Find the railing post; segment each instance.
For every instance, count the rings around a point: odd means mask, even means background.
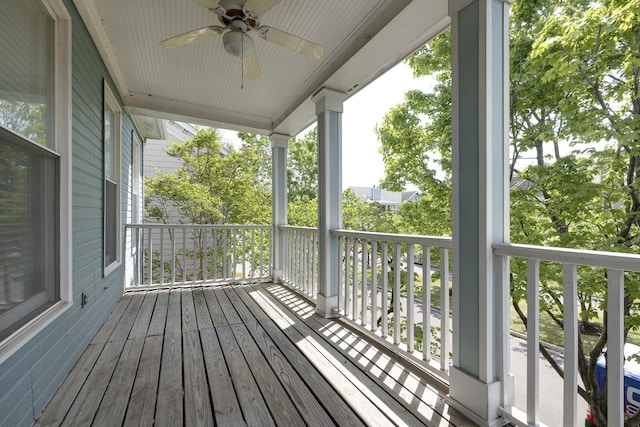
[[[508,304],[503,289],[509,282],[504,279],[499,260],[493,253],[492,244],[509,241],[509,219],[508,206],[509,186],[507,169],[508,159],[508,56],[509,0],[449,0],[449,13],[451,17],[452,53],[452,145],[454,309],[453,322],[453,365],[451,369],[449,403],[479,425],[490,426],[504,423],[500,416],[500,409],[509,399],[504,393],[504,358],[503,346],[508,344],[508,334],[503,334],[503,305]]]
[[[279,225],[287,225],[287,153],[289,136],[281,134],[272,134],[270,138],[272,150],[272,219],[273,229],[272,276],[272,280],[277,283],[282,281],[284,262],[284,253],[285,249],[283,232],[279,229]]]
[[[313,95],[312,100],[316,106],[318,134],[319,212],[318,218],[319,244],[319,282],[316,311],[323,317],[334,317],[338,315],[338,287],[341,256],[338,237],[331,235],[330,230],[342,228],[342,182],[341,178],[342,168],[342,119],[343,103],[346,98],[344,93],[325,88]]]

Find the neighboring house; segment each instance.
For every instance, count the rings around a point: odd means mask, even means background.
[[[182,162],[180,160],[170,156],[166,152],[167,148],[170,148],[173,142],[184,142],[194,137],[198,130],[191,124],[171,120],[164,121],[165,137],[161,139],[149,139],[145,145],[144,154],[144,177],[153,177],[160,173],[174,172],[182,166]]]
[[[401,204],[407,201],[417,200],[420,193],[417,191],[394,192],[385,190],[375,187],[365,187],[351,186],[348,188],[352,190],[365,201],[374,202],[381,206],[381,210],[386,210],[394,212],[398,210]]]
[[[142,132],[124,106],[110,74],[71,0],[4,0],[0,17],[0,53],[3,65],[0,69],[0,391],[0,426],[23,426],[32,424],[78,359],[123,294],[123,285],[135,281],[138,255],[124,226],[141,216],[142,170],[142,140],[151,134]],[[153,121],[145,123],[153,129]]]

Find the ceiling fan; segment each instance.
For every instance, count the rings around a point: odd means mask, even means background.
[[[200,39],[216,34],[222,34],[224,48],[229,54],[242,58],[244,75],[248,78],[255,79],[261,77],[261,70],[253,39],[249,33],[253,32],[263,39],[303,55],[317,60],[322,57],[324,50],[322,46],[281,30],[260,24],[260,17],[278,4],[281,0],[193,0],[216,14],[221,25],[211,25],[184,33],[159,42],[164,47],[170,49],[181,47]]]

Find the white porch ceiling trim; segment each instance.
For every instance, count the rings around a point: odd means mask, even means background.
[[[271,134],[273,131],[273,123],[267,118],[263,118],[235,113],[223,110],[219,110],[205,106],[201,106],[183,102],[138,94],[130,94],[123,99],[128,111],[134,114],[157,116],[167,119],[190,122],[197,118],[199,124],[200,123],[216,127],[228,128],[232,127],[237,130],[265,134]]]
[[[347,60],[344,65],[329,77],[324,84],[320,85],[337,91],[344,92],[350,97],[362,89],[449,27],[451,22],[448,12],[448,5],[446,1],[433,1],[415,0],[406,7],[388,24]],[[305,129],[315,121],[315,106],[310,97],[299,104],[297,108],[275,126],[273,131],[287,134],[294,135]],[[376,61],[382,51],[386,55],[387,61],[382,64]]]
[[[92,0],[73,0],[92,38],[112,78],[121,97],[129,93],[128,87],[117,58],[112,46],[113,46],[102,26],[102,19],[93,4]]]

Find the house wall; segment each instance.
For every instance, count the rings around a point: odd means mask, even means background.
[[[123,294],[125,262],[130,252],[125,247],[124,222],[130,215],[130,177],[132,119],[123,111],[122,116],[121,173],[122,221],[122,264],[107,277],[103,277],[103,187],[102,126],[103,78],[108,80],[113,92],[117,95],[115,88],[93,42],[71,0],[63,0],[72,19],[72,97],[73,235],[73,305],[0,365],[0,427],[30,426],[40,414],[99,328]],[[88,304],[81,308],[81,293],[88,295]]]

